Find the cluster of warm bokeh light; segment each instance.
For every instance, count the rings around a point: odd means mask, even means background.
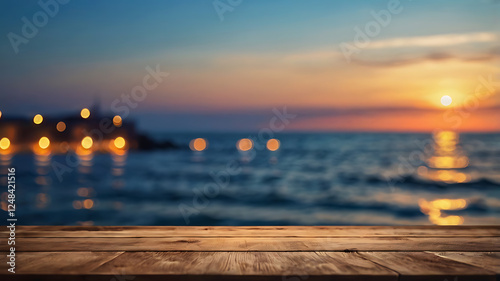
[[[109,149],[113,152],[126,149],[127,144],[126,139],[120,136],[109,141]],[[191,139],[189,146],[191,150],[200,152],[206,150],[208,146],[207,140],[203,138],[197,138],[192,140]],[[77,154],[87,154],[82,151],[82,149],[88,151],[92,149],[94,145],[94,141],[90,136],[86,136],[81,140]],[[247,138],[243,138],[238,141],[236,145],[237,149],[243,152],[248,151],[254,148],[254,144],[252,140]],[[51,143],[48,137],[44,136],[39,139],[38,144],[35,148],[36,151],[47,150]],[[270,151],[277,151],[280,147],[280,141],[276,139],[271,139],[267,141],[266,148]],[[0,140],[0,150],[6,150],[10,148],[11,144],[10,140],[5,137]],[[59,145],[61,151],[66,152],[71,148],[67,142],[61,142]],[[65,131],[66,127],[65,123],[61,121],[56,126],[58,131],[61,132]]]
[[[77,200],[73,201],[73,205],[72,203],[74,209],[83,209],[81,208],[87,209],[91,209],[94,205],[94,201],[91,199],[86,199],[84,200]]]
[[[80,200],[74,200],[72,205],[74,209],[91,209],[95,206],[95,201],[88,197],[91,197],[93,193],[93,189],[91,188],[85,187],[81,187],[77,189],[77,195],[83,198]]]
[[[47,155],[53,152],[51,148],[51,142],[49,138],[45,136],[43,136],[32,146],[33,152],[38,155]],[[127,144],[126,139],[120,136],[116,138],[109,141],[109,151],[122,155],[126,152],[127,148]],[[87,155],[93,153],[94,141],[90,136],[85,136],[77,146],[76,153],[79,155]],[[10,139],[6,137],[0,138],[0,153],[7,154],[11,153],[10,147],[12,147]],[[55,151],[65,153],[70,150],[70,144],[66,141],[59,143],[55,146]]]
[[[467,208],[467,201],[464,199],[439,199],[431,201],[428,201],[422,198],[419,202],[419,207],[423,213],[429,216],[429,221],[434,224],[439,225],[458,225],[463,224],[464,218],[461,216],[452,215],[448,216],[443,216],[442,211],[446,211],[461,210]]]
[[[119,164],[117,169],[115,166],[114,170],[121,170],[123,174],[123,166],[128,152],[129,146],[125,138],[121,136],[111,139],[96,141],[89,136],[85,136],[78,140],[71,141],[67,140],[61,141],[56,141],[60,138],[54,136],[52,132],[48,131],[44,136],[27,144],[22,140],[16,147],[14,140],[11,144],[11,140],[7,137],[0,137],[0,161],[10,161],[16,152],[21,152],[28,148],[32,151],[35,157],[35,163],[40,166],[49,166],[50,164],[52,155],[63,154],[74,151],[80,160],[80,164],[78,168],[80,172],[87,170],[92,165],[90,161],[93,159],[95,153],[105,152],[110,153],[114,162]],[[96,203],[91,199],[84,200],[76,200],[73,204],[74,208],[87,209],[91,209]],[[37,206],[41,208],[48,202],[49,198],[46,194],[41,193],[37,195]],[[58,121],[54,127],[60,133],[67,132],[69,127],[64,121]],[[41,124],[46,121],[41,114],[36,114],[32,120],[35,125]],[[117,127],[122,127],[122,118],[117,115],[113,119],[113,124]],[[81,112],[81,117],[85,119],[90,117],[90,111],[84,107]],[[48,181],[42,177],[36,179],[37,184],[43,185]],[[82,127],[76,127],[79,131]]]
[[[202,138],[197,138],[190,141],[189,146],[192,151],[196,151],[198,152],[206,150],[208,146],[208,142],[206,139]],[[239,140],[238,140],[236,144],[236,147],[239,151],[244,152],[252,150],[254,148],[254,144],[252,140],[248,138],[244,138]],[[266,148],[270,151],[276,151],[280,148],[280,144],[279,140],[275,139],[269,139],[266,144]]]
[[[417,169],[418,174],[421,176],[434,181],[448,183],[462,183],[470,181],[470,176],[465,173],[463,169],[469,166],[469,158],[461,152],[458,145],[459,141],[459,138],[457,133],[450,131],[441,131],[433,134],[434,144],[434,152],[432,156],[428,158],[426,162],[428,167],[422,166]]]

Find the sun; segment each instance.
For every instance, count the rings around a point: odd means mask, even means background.
[[[452,101],[452,98],[450,96],[446,95],[445,95],[441,97],[441,103],[443,106],[447,106],[451,105]]]

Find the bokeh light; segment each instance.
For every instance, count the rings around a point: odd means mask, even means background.
[[[267,149],[271,151],[276,151],[280,148],[280,144],[279,140],[275,139],[269,139],[267,142]]]
[[[117,115],[113,117],[113,124],[117,127],[121,127],[122,125],[122,118],[118,115]]]
[[[50,145],[50,141],[47,137],[44,137],[40,138],[40,139],[38,143],[40,148],[45,149],[49,147]]]
[[[205,139],[201,138],[196,138],[190,142],[190,149],[194,151],[202,151],[206,149],[207,147],[207,142]]]
[[[117,137],[113,142],[115,147],[119,149],[123,149],[125,147],[126,143],[125,139],[122,137]]]
[[[237,144],[237,148],[241,151],[248,151],[252,149],[253,147],[253,142],[252,140],[247,138],[242,138],[244,139],[239,140]]]
[[[78,188],[77,192],[78,196],[84,197],[88,197],[90,194],[90,190],[88,188],[82,187],[80,188]]]
[[[2,116],[2,111],[0,111],[0,119]]]
[[[90,209],[92,208],[94,204],[93,200],[89,199],[85,199],[83,202],[83,207],[86,209]]]
[[[78,200],[73,201],[73,205],[72,203],[74,209],[81,209],[83,206],[82,202]]]
[[[65,131],[66,127],[66,124],[62,121],[61,121],[57,123],[56,128],[59,132],[61,132]]]
[[[93,141],[91,137],[87,136],[83,138],[81,142],[82,147],[86,149],[90,149],[92,147],[93,143]]]
[[[441,97],[441,103],[443,106],[447,106],[451,105],[452,101],[452,98],[450,96],[446,95],[445,95]]]
[[[36,125],[37,123],[37,125],[42,123],[43,122],[43,118],[42,115],[38,114],[34,116],[33,121]]]
[[[90,110],[88,108],[84,108],[80,111],[82,112],[80,113],[82,118],[86,119],[90,117]]]
[[[7,149],[10,147],[10,140],[7,138],[5,137],[0,140],[0,149],[6,150]]]

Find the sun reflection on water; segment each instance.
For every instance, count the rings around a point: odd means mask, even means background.
[[[432,201],[428,201],[424,199],[420,199],[419,204],[420,210],[425,214],[429,216],[429,221],[434,224],[439,225],[460,225],[464,223],[464,217],[455,215],[450,215],[446,216],[442,211],[451,211],[462,210],[467,207],[467,201],[464,199],[437,199]]]
[[[426,179],[437,182],[448,183],[448,184],[469,182],[471,179],[470,175],[466,173],[466,169],[469,165],[469,158],[464,153],[459,144],[459,137],[458,133],[450,131],[441,131],[433,134],[433,153],[426,161],[426,166],[422,166],[417,169],[418,175]]]
[[[469,166],[469,159],[465,154],[459,143],[459,134],[452,131],[441,131],[433,134],[433,153],[426,160],[426,166],[420,166],[417,170],[418,175],[423,178],[437,183],[448,184],[452,184],[465,183],[470,181],[471,177],[467,170]],[[437,199],[429,201],[425,199],[420,199],[418,204],[422,213],[428,215],[430,222],[437,225],[459,225],[464,223],[464,217],[456,215],[447,215],[442,211],[455,211],[467,208],[468,202],[464,199]]]

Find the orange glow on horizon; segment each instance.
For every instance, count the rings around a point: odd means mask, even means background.
[[[458,132],[500,132],[500,122],[492,122],[489,120],[500,120],[500,111],[496,110],[483,111],[477,110],[470,113],[467,118],[463,118],[460,112],[456,112],[450,108],[443,111],[432,111],[415,114],[410,112],[382,113],[358,115],[307,118],[294,120],[288,125],[287,129],[301,131],[332,131],[355,132],[409,132],[430,133],[439,130],[445,130],[454,129]]]

